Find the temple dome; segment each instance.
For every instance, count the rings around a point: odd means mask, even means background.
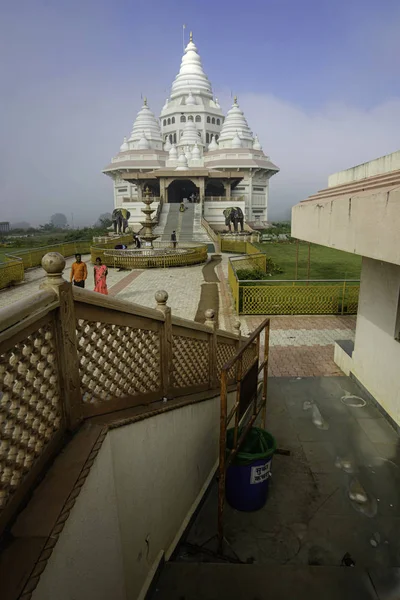
[[[192,151],[192,159],[200,159],[201,157],[200,150],[198,146],[198,142],[196,141],[195,145]]]
[[[241,132],[241,140],[247,142],[246,146],[252,147],[253,143],[253,136],[243,112],[239,107],[236,96],[234,102],[231,108],[228,112],[222,127],[219,139],[219,143],[220,147],[231,147],[233,140],[237,135],[238,130]]]
[[[186,105],[196,105],[196,102],[194,97],[193,96],[191,90],[189,94],[189,95],[186,100]]]
[[[213,135],[210,143],[208,147],[209,152],[210,151],[217,150],[219,147],[214,135]]]
[[[137,148],[140,149],[149,149],[150,147],[149,141],[148,140],[144,131],[142,132],[142,136],[138,143]]]
[[[262,150],[262,147],[257,135],[256,135],[253,142],[253,149],[258,150]]]
[[[177,149],[175,144],[174,143],[169,151],[169,158],[172,159],[176,159],[178,155],[177,153]]]
[[[179,146],[186,145],[192,146],[199,142],[199,135],[195,124],[192,120],[188,120],[185,125],[183,132],[178,144]]]
[[[178,159],[178,165],[175,170],[184,170],[188,169],[188,162],[186,157],[185,154],[181,154]]]
[[[200,94],[211,99],[213,98],[210,81],[208,79],[203,69],[202,63],[196,46],[193,41],[192,33],[191,33],[189,42],[185,49],[181,63],[180,70],[172,85],[170,98],[173,99],[183,95],[187,95],[192,89],[195,94]]]
[[[231,143],[232,148],[238,148],[242,147],[242,143],[238,133],[237,131]]]
[[[127,138],[125,135],[123,143],[120,148],[120,151],[123,152],[129,150],[129,145],[127,139]]]
[[[138,142],[143,136],[143,132],[145,132],[145,136],[149,142],[162,142],[161,129],[158,121],[155,116],[149,108],[147,104],[147,99],[144,99],[144,103],[135,120],[129,141],[133,141]]]
[[[172,146],[171,142],[170,141],[168,136],[164,145],[164,150],[168,152],[171,150]]]

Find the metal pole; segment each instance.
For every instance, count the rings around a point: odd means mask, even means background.
[[[266,408],[267,394],[268,372],[269,345],[270,325],[269,320],[264,330],[264,344],[265,342],[264,351],[264,361],[265,361],[263,373],[263,392],[262,399],[263,403],[262,416],[262,426],[264,430],[266,427]]]
[[[226,428],[227,406],[227,372],[223,370],[221,374],[221,400],[220,423],[220,436],[219,459],[219,473],[218,496],[218,550],[222,555],[223,549],[223,540],[224,534],[223,523],[223,519],[225,496],[225,479],[226,475],[225,470],[226,446]]]

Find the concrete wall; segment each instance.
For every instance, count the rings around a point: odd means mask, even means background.
[[[111,600],[127,600],[126,592],[116,495],[113,471],[113,464],[110,440],[107,436],[84,484],[45,569],[33,594],[33,600]]]
[[[113,450],[114,472],[121,532],[121,539],[128,598],[136,598],[149,571],[162,549],[167,553],[184,522],[193,509],[193,505],[214,469],[218,454],[219,401],[210,401],[188,406],[144,421],[133,426],[113,430],[110,435]]]
[[[328,179],[328,187],[349,183],[354,181],[358,181],[365,178],[391,172],[400,169],[400,151],[398,151],[393,153],[368,162],[364,163],[343,171],[330,175]]]
[[[356,332],[355,346],[352,358],[352,371],[359,380],[375,398],[392,418],[400,425],[400,392],[399,377],[400,355],[400,343],[394,339],[400,290],[400,267],[383,262],[364,258],[362,265],[362,272]]]
[[[292,236],[304,240],[372,258],[400,265],[400,245],[398,241],[400,229],[400,187],[392,188],[357,193],[353,195],[344,195],[336,196],[331,199],[317,199],[298,203],[292,210]]]
[[[219,425],[219,397],[187,406],[129,425],[112,430],[108,434],[72,510],[33,596],[34,600],[123,600],[137,598],[156,568],[163,553],[168,559],[202,497],[215,471],[218,455]]]

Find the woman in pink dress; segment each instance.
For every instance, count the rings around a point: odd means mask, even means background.
[[[103,265],[100,257],[96,258],[96,263],[94,267],[94,285],[95,283],[94,291],[103,294],[108,295],[108,291],[106,282],[106,278],[108,274],[108,271],[106,265]]]

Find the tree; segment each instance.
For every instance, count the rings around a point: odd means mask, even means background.
[[[50,220],[52,225],[57,228],[63,229],[66,228],[67,224],[67,218],[64,214],[60,213],[56,213],[52,215]]]
[[[104,213],[99,216],[99,217],[95,224],[95,227],[101,227],[106,229],[112,225],[112,217],[111,213]]]

